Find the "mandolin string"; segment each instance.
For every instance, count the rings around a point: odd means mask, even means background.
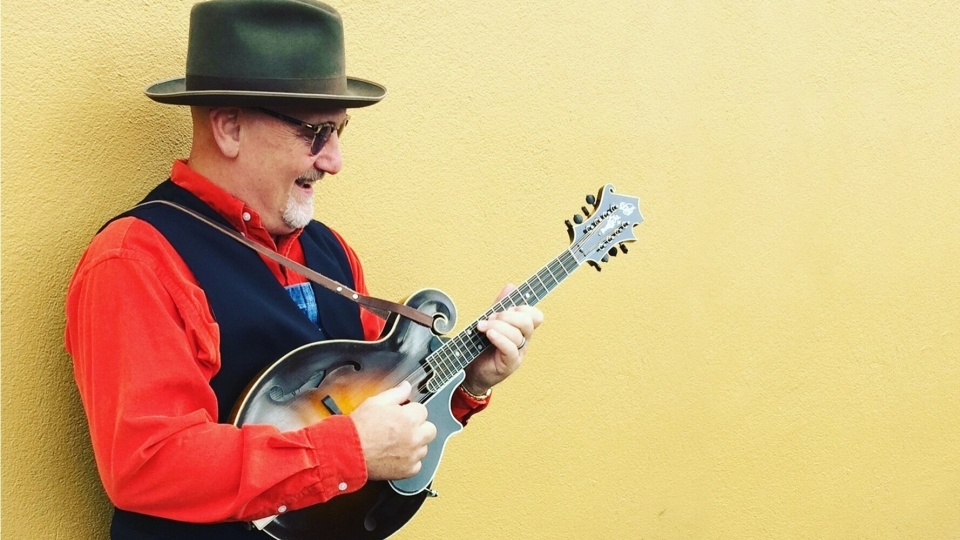
[[[531,289],[539,301],[551,290],[539,276],[545,271],[550,274],[556,286],[579,266],[571,248],[566,249],[570,262],[576,263],[568,270],[562,261],[563,254],[551,261],[520,286],[486,312],[481,318],[488,317],[495,312],[524,303],[523,294],[524,287]],[[449,351],[451,347],[460,347],[465,340],[475,347],[476,351],[468,351],[468,356],[477,355],[490,345],[485,338],[475,332],[477,320],[433,354],[439,362],[432,362],[427,358],[428,365],[434,366],[436,371],[440,371],[439,376],[446,377],[453,375],[460,369],[450,357]],[[412,384],[428,371],[422,367],[418,367],[405,379]],[[571,247],[577,247],[595,233],[590,233]],[[540,283],[540,290],[532,281],[535,277]],[[564,275],[561,279],[557,279],[557,273],[562,271]],[[421,399],[425,400],[430,396],[427,394]]]
[[[568,270],[564,260],[563,253],[542,267],[509,295],[489,309],[482,317],[488,317],[495,312],[503,310],[508,306],[504,303],[510,301],[511,307],[525,303],[522,291],[524,287],[530,289],[539,302],[553,289],[545,284],[540,276],[547,272],[554,282],[554,288],[584,262],[578,261],[574,249],[581,249],[585,242],[601,232],[601,228],[597,227],[592,231],[585,235],[565,250],[569,257],[569,262],[573,263]],[[488,342],[484,344],[485,339],[475,332],[476,326],[478,319],[457,336],[461,338],[466,337],[476,348],[481,349],[477,354],[490,345]],[[449,368],[440,353],[442,352],[448,357],[447,345],[435,353],[439,358],[443,367]],[[425,369],[419,368],[411,375],[411,378],[418,378],[419,372],[427,373]],[[558,272],[563,272],[563,278],[557,279]],[[534,279],[540,283],[539,290],[533,281]],[[430,363],[429,356],[426,362]],[[519,304],[516,300],[520,300]]]
[[[563,261],[563,253],[548,263],[516,289],[486,312],[481,318],[489,316],[495,312],[503,310],[509,306],[504,303],[510,301],[511,307],[524,303],[522,298],[517,297],[523,296],[521,291],[525,286],[532,290],[538,301],[543,299],[552,289],[544,284],[540,276],[545,270],[555,282],[554,287],[571,274],[583,261],[578,261],[574,253],[574,249],[581,248],[586,241],[599,232],[598,228],[580,239],[565,250],[569,256],[569,262],[573,263],[568,270]],[[456,373],[460,368],[456,366],[455,362],[448,365],[450,359],[449,350],[452,345],[457,345],[455,341],[467,340],[479,350],[475,352],[478,355],[491,344],[475,332],[476,326],[480,319],[479,317],[463,331],[449,341],[440,349],[431,355],[436,357],[441,362],[431,362],[429,356],[426,360],[428,365],[444,368],[450,372],[448,376]],[[427,374],[427,369],[418,366],[405,380],[413,384]],[[426,401],[432,395],[428,393],[421,397],[420,402]],[[540,291],[532,281],[535,277],[540,284]],[[559,280],[553,269],[564,274]],[[517,303],[518,299],[522,301]]]
[[[446,342],[436,351],[427,356],[424,363],[416,367],[402,380],[410,383],[420,393],[419,384],[428,373],[427,366],[431,367],[436,373],[440,367],[452,372],[448,377],[456,373],[460,369],[452,370],[456,363],[450,356],[450,346],[457,340],[462,341],[466,338],[477,350],[477,356],[490,346],[489,341],[483,336],[476,332],[477,325],[481,319],[488,317],[496,312],[505,310],[507,306],[504,302],[508,300],[513,301],[512,297],[526,285],[531,289],[538,302],[544,298],[552,289],[545,284],[540,277],[545,270],[555,282],[554,288],[559,284],[585,261],[578,261],[573,250],[581,248],[586,241],[599,233],[601,229],[598,225],[594,230],[579,239],[542,267],[516,289],[495,304],[458,334]],[[568,270],[561,260],[565,251],[575,264]],[[562,279],[557,279],[556,275],[550,268],[558,264],[564,275]],[[424,403],[433,395],[429,391],[418,398],[418,402]],[[535,278],[539,282],[542,289],[539,293],[532,281]],[[430,361],[433,356],[439,359],[439,365],[433,367],[438,363]],[[520,304],[512,303],[512,307]]]
[[[446,377],[457,372],[450,368],[456,364],[451,357],[450,350],[452,346],[460,348],[467,343],[456,343],[466,341],[476,349],[477,355],[489,346],[489,342],[485,343],[485,338],[480,336],[475,330],[480,318],[478,318],[456,336],[450,339],[446,344],[431,355],[436,357],[440,360],[439,364],[428,359],[426,363],[429,366],[435,366],[433,371],[440,371],[445,368],[449,373],[437,373],[438,376]],[[416,368],[404,379],[415,387],[427,373],[427,369],[422,365]],[[497,311],[501,311],[506,307],[501,300],[484,314],[481,318],[487,317]],[[422,403],[431,397],[431,393],[426,393],[417,400]]]

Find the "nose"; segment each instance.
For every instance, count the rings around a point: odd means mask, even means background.
[[[314,167],[318,170],[322,171],[327,174],[335,175],[342,169],[343,161],[339,141],[339,137],[335,131],[324,145],[319,154],[315,157]]]

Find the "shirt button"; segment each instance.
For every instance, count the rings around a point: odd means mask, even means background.
[[[251,214],[248,212],[244,212],[243,211],[242,216],[243,221],[247,222],[250,221],[251,218]]]
[[[278,512],[281,513],[282,513],[286,512],[287,508],[287,506],[286,505],[282,505],[278,508]]]
[[[340,484],[339,482],[338,489],[341,491],[345,491],[347,488],[348,487],[346,482],[341,482]]]

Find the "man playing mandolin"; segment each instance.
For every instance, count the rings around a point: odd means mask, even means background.
[[[212,0],[193,7],[185,77],[162,81],[147,88],[147,96],[161,103],[190,106],[194,129],[189,159],[174,162],[169,179],[153,190],[141,205],[113,219],[96,236],[78,264],[67,294],[66,342],[90,428],[95,457],[107,493],[116,508],[111,528],[112,538],[254,539],[268,537],[247,522],[284,514],[353,494],[372,481],[408,479],[418,473],[437,430],[407,380],[378,391],[349,411],[338,411],[344,404],[324,401],[330,414],[321,421],[287,431],[266,423],[232,424],[231,413],[247,387],[261,372],[289,352],[316,341],[375,341],[384,331],[385,319],[341,295],[313,284],[287,266],[258,253],[183,210],[180,206],[241,233],[247,239],[365,295],[367,293],[358,257],[336,232],[312,220],[314,183],[342,168],[340,142],[350,109],[376,104],[386,93],[381,85],[345,76],[342,25],[336,10],[313,0]],[[493,347],[464,368],[465,377],[448,398],[453,415],[462,423],[487,405],[491,389],[518,368],[534,331],[543,319],[537,308],[522,305],[496,313],[476,325]],[[313,387],[279,388],[269,398],[279,404],[314,389],[326,373],[311,373]]]

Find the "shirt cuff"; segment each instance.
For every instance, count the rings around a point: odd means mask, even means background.
[[[465,392],[462,387],[458,387],[451,397],[451,410],[454,416],[462,425],[466,425],[467,421],[475,414],[485,409],[489,404],[492,398],[492,394],[484,399],[480,400],[475,399]]]
[[[335,496],[353,492],[361,488],[367,482],[367,469],[357,430],[351,417],[344,415],[337,415],[325,419],[317,424],[306,429],[307,436],[314,449],[317,466],[317,483],[307,490],[313,493],[318,493],[325,502]],[[310,493],[303,493],[304,497]]]

